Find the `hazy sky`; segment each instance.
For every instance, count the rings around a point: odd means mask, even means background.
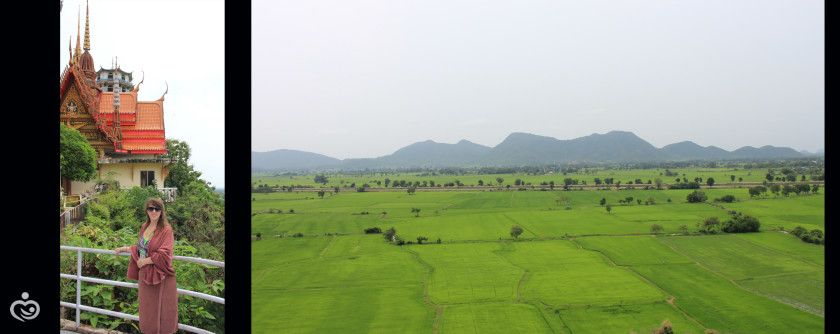
[[[91,53],[96,68],[111,68],[113,57],[118,57],[122,69],[134,72],[134,84],[139,83],[145,71],[145,81],[140,87],[139,100],[157,100],[163,93],[168,82],[169,91],[165,98],[164,107],[166,138],[186,141],[192,148],[191,163],[203,174],[203,178],[217,187],[224,187],[224,2],[220,0],[167,1],[137,0],[91,0],[90,5]],[[65,0],[61,14],[60,72],[69,63],[68,42],[71,37],[75,49],[78,10],[81,5],[81,33],[83,42],[85,25],[85,1]]]
[[[417,141],[429,139],[450,144],[462,139],[493,147],[512,132],[526,132],[566,139],[615,130],[631,131],[658,147],[684,140],[731,150],[747,145],[787,146],[813,151],[824,146],[824,2],[804,0],[779,1],[437,1],[280,1],[255,0],[252,5],[253,53],[253,150],[296,149],[320,153],[339,158],[380,156]]]

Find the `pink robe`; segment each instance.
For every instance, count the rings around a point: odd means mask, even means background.
[[[175,273],[172,263],[174,238],[171,226],[167,224],[155,231],[147,247],[147,253],[153,263],[139,268],[136,262],[139,256],[136,244],[131,246],[131,257],[127,274],[128,279],[137,280],[139,287],[139,326],[142,333],[147,334],[171,334],[177,330],[178,322],[178,298]],[[141,239],[146,227],[145,222],[140,230],[139,236]]]

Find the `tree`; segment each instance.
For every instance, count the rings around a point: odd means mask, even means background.
[[[778,196],[781,190],[781,186],[778,184],[774,184],[770,186],[770,191],[775,195],[773,196]],[[752,197],[752,192],[751,195]]]
[[[317,194],[322,200],[325,194],[325,191],[321,190],[320,191],[319,190]]]
[[[742,177],[738,177],[738,181],[739,183],[743,181],[743,178]]]
[[[781,192],[784,196],[788,197],[790,193],[794,192],[794,188],[787,184],[785,184],[782,188]]]
[[[514,183],[514,185],[518,186],[522,185],[522,180],[517,178]]]
[[[188,144],[183,141],[172,139],[166,140],[167,148],[167,154],[163,157],[173,161],[169,166],[169,172],[164,182],[165,187],[173,187],[181,189],[188,184],[200,180],[206,184],[207,183],[200,179],[202,173],[195,170],[193,166],[188,163],[191,156],[191,150]]]
[[[407,188],[407,192],[410,196],[411,195],[415,194],[416,190],[416,187],[412,187],[414,186]]]
[[[663,231],[663,227],[661,225],[657,224],[652,224],[651,227],[651,232],[654,234],[658,234],[662,232]]]
[[[391,227],[383,233],[383,237],[386,238],[384,239],[390,242],[393,241],[396,236],[396,231],[394,227]]]
[[[518,239],[518,238],[524,231],[525,230],[521,227],[517,225],[515,225],[511,227],[510,234],[513,238]]]
[[[319,174],[314,177],[314,182],[317,183],[321,183],[322,185],[326,185],[324,184],[328,183],[328,177],[322,174]]]
[[[662,183],[663,183],[661,178],[655,178],[654,181],[655,184],[657,189],[661,189],[662,187]]]
[[[96,171],[97,155],[95,150],[78,130],[69,128],[62,123],[60,126],[60,173],[61,177],[71,180],[87,182],[96,176]]]
[[[797,226],[797,227],[793,229],[790,233],[799,238],[800,238],[805,234],[807,233],[807,230],[801,226]]]
[[[815,194],[818,193],[819,187],[819,185],[817,184],[813,184],[812,187],[811,192]]]
[[[499,185],[500,187],[504,181],[504,179],[500,177],[498,177],[497,176],[496,181]]]
[[[552,180],[553,181],[549,181],[549,186],[551,190],[554,190],[555,186],[555,182]]]
[[[387,188],[391,182],[392,181],[388,178],[385,178],[384,181],[385,187]]]
[[[611,214],[612,206],[608,204],[607,204],[605,207],[605,208],[609,215],[610,212]]]
[[[715,234],[719,232],[721,223],[717,217],[708,217],[700,224],[698,224],[699,230],[701,233],[708,234]]]
[[[734,195],[728,194],[726,195],[725,195],[720,198],[715,199],[716,202],[723,202],[730,203],[735,202],[736,199]]]
[[[709,187],[712,187],[715,183],[715,182],[714,178],[710,177],[708,178],[707,178],[706,182]]]
[[[708,199],[707,198],[704,192],[697,190],[696,190],[691,193],[687,195],[687,201],[690,203],[697,203],[704,202]]]
[[[364,231],[367,234],[378,234],[382,233],[381,229],[378,227],[373,227],[369,228],[365,228]]]
[[[680,233],[685,235],[688,234],[688,229],[687,225],[684,224],[679,227],[679,229]]]
[[[731,182],[734,182],[736,177],[735,175],[730,175]]]
[[[754,217],[746,215],[741,214],[737,214],[725,222],[722,228],[723,231],[729,233],[755,232],[759,232],[760,223],[758,219]]]
[[[606,204],[606,199],[604,198],[602,198],[599,202],[600,205],[603,206]]]
[[[412,208],[411,211],[413,213],[415,213],[415,217],[419,217],[419,212],[422,210],[419,208]]]
[[[422,244],[424,242],[422,241],[428,240],[428,238],[424,236],[419,236],[415,239],[417,240],[418,244]]]
[[[775,176],[772,171],[771,171],[767,173],[766,176],[767,181],[771,182],[775,180]]]
[[[483,186],[484,184],[483,180],[478,180],[477,182],[478,186]]]
[[[662,322],[661,326],[654,331],[654,334],[674,334],[673,326],[672,325],[670,321],[666,319]]]
[[[600,178],[596,177],[594,178],[594,182],[596,185],[600,185],[602,182]]]

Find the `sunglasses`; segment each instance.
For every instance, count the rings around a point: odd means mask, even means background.
[[[147,211],[151,212],[153,211],[157,212],[161,211],[161,208],[155,207],[149,207],[148,206]]]

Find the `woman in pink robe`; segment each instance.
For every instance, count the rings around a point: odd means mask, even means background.
[[[130,252],[131,258],[127,273],[128,279],[137,280],[139,288],[139,320],[141,332],[147,334],[170,334],[177,331],[178,321],[178,299],[175,272],[172,264],[174,239],[171,225],[167,221],[162,200],[157,197],[146,202],[147,221],[140,228],[138,241],[135,245],[117,248],[115,252]]]

